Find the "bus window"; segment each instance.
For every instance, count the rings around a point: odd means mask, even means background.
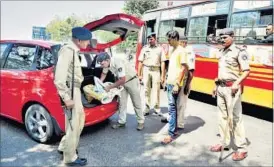
[[[261,11],[260,20],[259,24],[261,25],[265,25],[270,24],[274,21],[272,20],[273,16],[273,12],[272,9],[267,10]]]
[[[151,32],[155,32],[155,27],[156,29],[155,25],[156,27],[156,20],[150,20],[146,22],[147,30],[147,35],[151,33]]]
[[[189,42],[204,42],[206,41],[207,29],[208,21],[208,17],[200,17],[196,18],[192,18],[190,21],[190,23],[188,33],[188,38]]]
[[[227,15],[219,15],[217,16],[209,16],[208,26],[207,35],[207,36],[211,34],[214,34],[216,36],[218,35],[217,32],[222,29],[225,28],[226,28],[227,20]]]
[[[180,36],[185,36],[185,31],[187,23],[187,20],[175,20],[175,26],[173,27],[173,31],[174,30],[178,31]]]
[[[172,30],[173,24],[174,24],[172,20],[169,20],[165,21],[161,21],[160,23],[159,32],[159,36],[158,34],[159,38],[159,42],[167,42],[166,37],[166,33],[171,30]]]
[[[231,23],[231,27],[235,29],[236,42],[239,43],[251,43],[255,42],[252,40],[258,40],[263,39],[266,34],[265,29],[266,25],[272,23],[272,17],[273,15],[272,10],[264,10],[260,11],[244,12],[238,13],[234,13],[232,16]]]

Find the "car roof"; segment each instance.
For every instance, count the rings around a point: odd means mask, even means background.
[[[48,41],[32,40],[1,40],[1,43],[16,43],[33,45],[37,45],[42,47],[49,48],[53,45],[58,44],[58,43]]]

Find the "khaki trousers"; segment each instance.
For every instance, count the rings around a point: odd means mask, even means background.
[[[186,111],[187,102],[190,91],[190,89],[187,95],[184,94],[184,87],[180,89],[179,95],[177,101],[177,127],[180,128],[184,128],[185,110]]]
[[[144,66],[143,71],[143,78],[145,94],[145,112],[149,112],[150,108],[151,100],[151,96],[153,100],[153,108],[157,111],[155,112],[160,112],[160,81],[161,83],[160,76],[160,70],[153,71],[149,69],[149,67]],[[151,88],[151,82],[152,84],[152,89]],[[151,93],[151,89],[152,91]]]
[[[245,151],[246,145],[246,141],[245,132],[243,124],[242,110],[241,99],[241,89],[238,90],[234,98],[232,97],[231,92],[231,87],[224,87],[218,86],[217,97],[218,114],[219,120],[219,131],[221,138],[221,142],[225,141],[224,145],[229,146],[231,138],[234,138],[234,142],[238,149],[244,149]],[[233,121],[232,136],[230,136],[230,134],[229,129],[227,132],[226,137],[224,140],[225,133],[225,129],[227,125],[228,116],[228,112],[231,111],[230,106],[232,109]]]
[[[59,145],[58,149],[59,151],[63,151],[64,161],[65,163],[69,163],[74,161],[77,159],[76,150],[78,146],[80,135],[83,129],[85,121],[85,115],[81,99],[81,93],[79,88],[74,88],[74,107],[72,113],[72,117],[71,122],[73,130],[71,128],[68,119],[66,115],[65,122],[65,129],[66,133],[63,137]]]
[[[145,118],[144,117],[142,109],[142,105],[139,88],[139,83],[137,78],[135,78],[124,85],[124,89],[122,90],[121,95],[119,106],[119,112],[118,110],[119,116],[118,122],[122,124],[126,124],[127,108],[128,95],[130,95],[130,97],[132,101],[135,112],[137,118],[137,122],[140,123],[144,123]]]

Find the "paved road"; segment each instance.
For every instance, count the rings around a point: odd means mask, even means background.
[[[248,149],[249,153],[248,158],[240,162],[232,162],[230,152],[225,152],[223,156],[229,156],[221,163],[218,162],[219,153],[212,153],[207,150],[211,144],[215,144],[219,140],[217,129],[217,118],[216,107],[189,99],[188,108],[189,115],[186,121],[185,130],[181,136],[173,143],[167,146],[160,145],[160,142],[167,132],[167,125],[160,122],[160,117],[155,115],[151,115],[146,118],[146,126],[144,130],[140,132],[135,130],[137,124],[132,106],[129,100],[128,117],[128,122],[126,128],[118,130],[111,129],[110,125],[117,119],[117,115],[112,116],[109,121],[92,127],[85,128],[80,141],[79,151],[81,156],[88,158],[89,166],[184,166],[272,166],[273,148],[272,128],[273,123],[268,122],[248,116],[244,116],[244,120],[248,139],[251,143]],[[24,127],[1,117],[0,123],[1,127],[1,166],[50,166],[63,165],[56,151],[59,142],[55,142],[50,145],[39,144],[31,140],[26,133]],[[167,112],[167,107],[166,94],[162,92],[162,108],[165,113]]]

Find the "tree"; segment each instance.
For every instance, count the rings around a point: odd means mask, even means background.
[[[144,13],[148,10],[154,9],[159,7],[159,1],[157,0],[130,0],[126,1],[123,9],[125,12],[125,13],[133,15],[138,17],[141,18]]]
[[[73,14],[72,15],[66,18],[62,19],[61,17],[57,16],[46,26],[46,31],[51,34],[52,41],[53,40],[58,41],[66,41],[71,38],[71,29],[74,27],[79,26],[83,26],[85,22],[84,20]]]
[[[154,9],[159,7],[159,1],[157,0],[129,0],[127,1],[126,1],[123,9],[125,13],[136,16],[136,17],[141,18],[146,11],[149,10]],[[128,48],[132,50],[136,50],[136,46],[138,35],[139,34],[135,33],[127,37],[127,40],[125,41],[121,44],[118,47],[119,50],[124,50]]]

